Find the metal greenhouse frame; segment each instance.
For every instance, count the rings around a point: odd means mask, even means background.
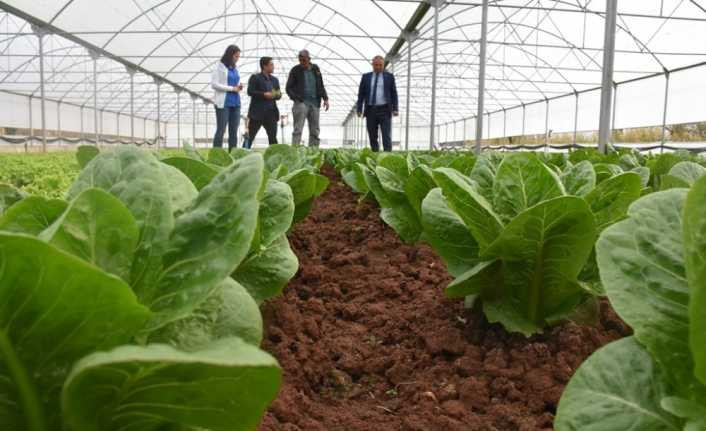
[[[0,2],[0,92],[12,108],[0,122],[0,140],[26,146],[39,139],[43,150],[55,142],[166,144],[168,135],[180,145],[183,137],[207,144],[213,125],[209,73],[226,44],[236,42],[243,48],[241,68],[253,72],[259,56],[268,54],[287,67],[294,64],[297,49],[308,46],[322,69],[333,104],[332,111],[321,116],[329,145],[366,145],[365,127],[354,108],[359,78],[374,55],[382,53],[398,78],[401,116],[395,122],[395,141],[400,149],[435,148],[472,143],[478,153],[489,140],[542,135],[545,149],[550,146],[552,132],[567,134],[568,140],[560,149],[578,146],[581,133],[595,133],[601,152],[610,144],[613,130],[647,127],[660,128],[660,137],[645,148],[677,148],[667,144],[669,126],[706,122],[706,86],[694,71],[706,72],[706,2],[702,0],[655,0],[636,2],[609,0],[425,0],[298,0],[294,1],[214,0],[205,2],[164,0],[110,2],[16,0]],[[34,102],[38,101],[40,131],[36,127]],[[704,143],[686,146],[700,152]],[[523,148],[510,142],[504,149]],[[292,107],[283,102],[282,113]],[[287,71],[277,71],[283,80]]]

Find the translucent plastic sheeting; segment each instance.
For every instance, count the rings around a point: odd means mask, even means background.
[[[676,124],[698,122],[706,121],[706,67],[703,68],[693,69],[677,72],[670,74],[669,83],[669,91],[667,117],[667,124]]]
[[[559,133],[574,132],[574,124],[576,101],[576,95],[570,95],[555,99],[549,100],[549,118],[548,129],[554,134]]]
[[[647,79],[625,83],[617,86],[617,90],[615,94],[615,115],[614,128],[618,129],[651,126],[661,126],[663,119],[663,115],[665,91],[665,78],[663,75]],[[706,115],[701,119],[706,121]],[[706,71],[704,68],[702,72]]]

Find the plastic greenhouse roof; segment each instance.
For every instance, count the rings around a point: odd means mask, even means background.
[[[0,15],[0,90],[39,96],[38,40],[30,24],[48,25],[51,33],[44,39],[46,98],[88,106],[93,106],[93,60],[87,47],[98,49],[98,107],[107,111],[130,112],[130,77],[124,64],[140,68],[134,76],[135,116],[156,118],[156,76],[205,100],[211,98],[210,72],[228,44],[235,43],[244,51],[238,68],[245,77],[256,70],[259,56],[274,56],[277,75],[284,86],[289,68],[295,64],[297,51],[306,47],[321,68],[333,108],[321,117],[324,124],[341,125],[354,103],[361,74],[370,69],[369,61],[376,54],[386,55],[397,78],[401,106],[406,96],[407,44],[402,42],[403,30],[419,30],[412,47],[411,84],[411,125],[428,125],[430,112],[434,9],[424,2],[400,0],[222,0],[13,0],[0,3],[6,13]],[[485,106],[488,112],[512,107],[600,86],[605,0],[499,0],[490,2]],[[706,0],[622,0],[618,4],[614,81],[622,82],[706,61]],[[437,124],[475,115],[481,14],[481,1],[442,1],[439,12]],[[177,95],[169,86],[161,86],[161,119],[175,120]],[[191,121],[193,101],[182,93],[180,111],[183,121]],[[203,103],[196,103],[200,113],[212,109]],[[286,100],[282,113],[290,108]]]

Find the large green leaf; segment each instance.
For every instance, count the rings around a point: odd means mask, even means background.
[[[367,186],[375,197],[381,209],[380,216],[386,224],[393,228],[403,241],[410,243],[416,242],[420,237],[422,230],[421,223],[417,214],[407,200],[404,194],[392,193],[388,193],[384,188],[373,170],[360,164]]]
[[[449,167],[455,169],[464,175],[471,175],[476,162],[475,156],[468,154],[456,154]]]
[[[467,271],[478,263],[478,245],[461,218],[453,211],[449,207],[444,198],[440,188],[435,188],[429,192],[422,202],[422,213],[423,237],[444,261],[450,274],[456,277]]]
[[[425,165],[420,165],[411,172],[404,186],[404,191],[407,199],[417,214],[421,217],[422,213],[422,202],[427,195],[436,185],[433,178],[431,169]]]
[[[387,208],[392,207],[393,203],[387,192],[385,191],[373,169],[362,164],[357,164],[358,167],[362,173],[368,190],[372,193],[381,208]]]
[[[599,184],[606,180],[623,173],[623,169],[619,165],[608,163],[595,163],[593,166],[596,173],[597,179],[597,183]]]
[[[291,249],[286,235],[282,235],[267,247],[249,255],[232,275],[235,280],[244,286],[256,301],[260,303],[279,294],[285,286],[298,271],[298,259]]]
[[[492,158],[489,154],[483,152],[477,159],[469,176],[478,186],[478,191],[488,202],[492,202],[493,198],[493,186],[495,177],[497,170],[497,166],[493,163]]]
[[[442,191],[448,205],[463,221],[469,229],[475,239],[482,249],[490,245],[500,235],[503,225],[485,198],[474,189],[468,180],[455,170],[448,168],[438,168],[433,171],[433,178]]]
[[[389,153],[383,153],[379,155],[377,161],[377,165],[386,169],[392,172],[404,182],[409,174],[409,172],[407,164],[407,160],[402,156],[397,154]]]
[[[90,431],[155,430],[178,425],[180,429],[206,429],[214,431],[249,431],[255,429],[267,406],[275,397],[281,381],[281,372],[274,358],[237,338],[229,338],[217,341],[200,351],[188,353],[178,351],[166,345],[122,346],[108,352],[94,353],[77,363],[67,380],[62,395],[63,414],[72,429]]]
[[[96,187],[108,191],[122,201],[133,215],[140,231],[140,240],[137,246],[131,272],[130,282],[139,297],[143,300],[150,297],[156,285],[162,262],[162,257],[166,250],[169,234],[172,229],[174,222],[168,185],[158,160],[151,153],[132,146],[122,146],[110,151],[103,152],[92,160],[81,173],[69,190],[67,200],[71,200],[87,189]]]
[[[195,187],[200,190],[210,183],[213,178],[218,174],[218,170],[201,161],[184,157],[170,157],[162,160],[162,163],[173,166],[178,169],[189,178]]]
[[[259,231],[260,237],[257,245],[268,246],[279,237],[287,232],[292,224],[294,215],[295,208],[292,191],[288,184],[275,180],[268,180],[266,189],[259,208]]]
[[[49,199],[39,196],[30,196],[12,205],[0,218],[0,230],[18,233],[24,233],[32,235],[37,235],[45,229],[59,217],[66,208],[68,204],[64,201],[59,199]]]
[[[524,319],[541,327],[552,315],[564,313],[579,302],[584,293],[575,280],[590,254],[596,234],[594,217],[585,201],[580,197],[564,196],[543,202],[521,213],[508,224],[496,240],[480,256],[488,259],[499,258],[503,260],[503,296],[492,302],[503,301],[503,310],[517,310]],[[509,329],[528,333],[521,328],[514,328],[505,326]]]
[[[262,317],[257,303],[243,286],[229,277],[222,281],[209,297],[188,317],[171,323],[151,334],[149,338],[149,342],[167,343],[185,351],[197,351],[217,339],[236,336],[253,345],[258,345],[262,342],[263,326]]]
[[[322,194],[328,186],[328,179],[322,175],[316,174],[306,168],[302,168],[293,171],[278,179],[288,184],[291,188],[295,205],[295,209],[294,224],[304,219],[309,212],[314,198]]]
[[[17,202],[27,197],[27,194],[7,184],[0,183],[0,216],[10,207]]]
[[[77,150],[76,157],[79,167],[83,169],[88,163],[100,153],[100,150],[96,146],[90,145],[80,145]]]
[[[560,176],[568,195],[584,196],[594,189],[596,182],[596,174],[592,164],[588,161],[584,160],[568,169]]]
[[[684,250],[687,276],[690,290],[689,314],[690,322],[690,344],[695,366],[695,375],[706,386],[706,177],[703,177],[694,184],[687,197],[684,209]]]
[[[408,202],[404,201],[395,204],[391,207],[382,208],[380,212],[380,216],[385,223],[392,227],[402,240],[408,243],[414,243],[419,240],[422,230],[421,223],[417,214]]]
[[[401,177],[392,171],[382,166],[376,166],[375,173],[381,185],[391,198],[399,201],[405,199],[405,189],[406,177]]]
[[[614,223],[624,218],[627,213],[629,206],[640,197],[641,191],[641,181],[639,175],[633,172],[620,174],[602,182],[585,197],[595,216],[599,232]]]
[[[51,226],[41,233],[40,237],[52,245],[123,279],[129,281],[131,268],[135,251],[139,238],[139,230],[135,220],[127,207],[117,198],[102,189],[91,188],[83,191],[72,201],[64,212]]]
[[[270,173],[276,169],[281,165],[284,165],[291,172],[300,168],[301,164],[299,154],[296,148],[285,144],[278,144],[274,145],[270,145],[265,151],[264,156],[265,167]]]
[[[195,199],[198,195],[198,191],[189,178],[178,169],[162,162],[160,165],[167,183],[171,201],[171,207],[173,212],[177,215],[187,208]]]
[[[706,174],[706,168],[697,163],[689,161],[683,161],[674,165],[669,171],[669,175],[682,181],[688,186],[692,186],[697,180]]]
[[[234,157],[232,157],[226,149],[222,148],[215,147],[210,149],[207,158],[207,162],[212,164],[224,167],[230,166],[234,161]]]
[[[60,430],[58,391],[70,365],[81,357],[97,349],[107,349],[126,342],[139,330],[149,316],[149,311],[137,302],[135,295],[126,283],[33,237],[16,234],[0,233],[0,341],[0,428],[4,430]]]
[[[194,204],[177,219],[170,240],[168,253],[164,257],[164,269],[160,281],[158,294],[149,302],[152,309],[161,312],[152,324],[156,326],[183,317],[208,296],[213,288],[235,270],[246,256],[257,227],[259,204],[258,196],[263,180],[263,160],[260,154],[254,153],[243,158],[226,168],[201,190]]]
[[[341,171],[342,177],[345,183],[350,187],[357,193],[363,195],[369,192],[360,164],[353,163],[350,169],[345,169]]]
[[[502,282],[501,271],[502,264],[500,260],[489,260],[480,262],[469,270],[460,275],[451,283],[445,289],[445,295],[450,298],[462,298],[471,295],[475,295],[496,287]]]
[[[611,343],[595,352],[578,369],[566,387],[559,403],[554,426],[557,431],[622,431],[626,430],[645,431],[681,431],[682,427],[679,420],[660,407],[660,402],[668,393],[668,387],[659,368],[640,344],[632,336]]]
[[[528,208],[542,202],[565,194],[563,186],[556,174],[543,163],[532,153],[510,153],[503,160],[498,168],[493,187],[493,208],[497,215],[509,220]]]
[[[674,373],[680,386],[686,388],[693,379],[691,360],[688,343],[689,328],[688,315],[689,289],[685,272],[683,252],[682,213],[687,192],[684,188],[653,193],[638,200],[629,209],[629,218],[610,227],[603,232],[596,245],[597,257],[601,279],[613,307],[623,320],[633,328],[635,336],[664,367]]]

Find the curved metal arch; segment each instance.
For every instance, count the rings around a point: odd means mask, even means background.
[[[240,16],[257,15],[257,14],[250,12],[245,13],[239,13],[225,14],[218,17],[209,18],[190,25],[181,30],[181,32],[185,31],[197,26],[214,20],[232,16],[236,17]],[[311,23],[307,23],[322,30],[330,36],[338,39],[358,53],[363,58],[365,58],[364,54],[357,49],[354,45],[343,38],[334,34],[329,30]],[[174,33],[154,47],[137,65],[142,65],[145,59],[152,55],[161,47],[181,33]],[[259,15],[284,17],[295,21],[304,22],[301,18],[293,17],[288,15],[265,13],[259,13]],[[370,37],[369,33],[365,33],[366,36]]]
[[[633,35],[631,31],[619,23],[616,24],[617,29],[621,30],[629,36],[651,56],[664,71],[665,67],[658,57],[645,43],[635,36]],[[584,12],[596,15],[603,19],[605,19],[604,13],[589,10],[587,4],[583,6],[580,6],[579,2],[575,3],[570,2],[565,0],[551,0],[557,3],[565,5],[570,6],[570,8],[575,8]],[[618,17],[622,14],[618,13]],[[498,1],[503,1],[501,0],[495,0]]]
[[[577,50],[591,62],[599,67],[602,66],[582,49],[569,41],[562,36],[554,33],[554,32],[542,29],[537,26],[533,26],[522,23],[517,23],[508,19],[500,21],[489,21],[488,24],[508,24],[514,26],[526,27],[536,31],[540,31],[556,38],[566,44],[566,48],[569,48]],[[453,16],[445,18],[440,22],[455,18],[457,15],[472,11],[479,6],[469,6]],[[479,21],[474,23],[470,23],[460,26],[453,27],[445,30],[454,30],[458,28],[474,25],[480,25]]]
[[[14,73],[23,67],[31,63],[35,60],[39,58],[39,55],[33,55],[13,69],[9,71],[8,76]],[[46,51],[47,54],[52,53],[56,53],[62,51],[74,49],[84,49],[78,45],[72,45],[70,46],[64,46]],[[0,80],[0,84],[4,83],[5,79]]]
[[[386,15],[388,19],[396,25],[399,31],[402,31],[403,29],[397,22],[396,20],[391,17],[387,11],[383,8],[374,0],[370,0],[372,3]]]
[[[491,61],[498,65],[503,66],[508,68],[522,77],[540,93],[543,97],[544,100],[547,96],[542,89],[537,86],[527,75],[517,68],[511,66],[505,65],[501,62],[497,60],[492,56],[488,56],[486,61]],[[493,79],[497,79],[500,84],[510,91],[513,91],[513,93],[520,103],[524,103],[522,99],[514,93],[514,89],[508,86],[504,81],[497,78],[491,75],[487,75]],[[573,90],[573,85],[566,78],[562,76],[566,84],[570,86]],[[520,50],[523,52],[527,52],[518,47],[513,47]],[[422,49],[422,51],[428,51],[429,47],[425,49]],[[544,61],[540,58],[535,56],[539,61]],[[532,53],[527,53],[533,56],[534,56]],[[503,106],[502,104],[499,105]]]
[[[665,67],[654,52],[642,41],[633,35],[629,30],[619,23],[616,24],[617,29],[622,31],[626,34],[651,56],[660,67],[661,69],[665,69]],[[587,6],[577,7],[577,4],[564,0],[550,0],[556,3],[562,4],[587,14],[593,14],[605,20],[604,14],[596,11],[589,10]],[[427,18],[420,28],[426,28],[421,34],[425,34],[431,31],[430,26],[431,18]],[[572,44],[566,48],[572,47],[591,59],[592,62],[596,63],[584,50]],[[462,11],[464,12],[480,7],[478,6],[470,6]],[[444,10],[447,7],[452,5],[452,3],[448,3],[443,6]],[[494,0],[493,3],[497,4],[504,0]],[[444,18],[443,21],[450,18]],[[502,7],[500,4],[498,7]]]
[[[555,73],[556,73],[571,87],[572,91],[576,91],[570,80],[564,76],[561,72],[543,58],[528,51],[523,48],[526,45],[507,45],[508,48],[519,50],[528,55],[538,60],[550,68]],[[551,32],[536,27],[521,23],[516,23],[512,22],[511,25],[522,27],[529,28],[549,35],[568,43],[567,49],[580,49],[566,40],[566,39]],[[444,32],[472,26],[480,25],[480,23],[471,23],[459,25],[451,28],[445,29]],[[508,23],[507,21],[497,22],[499,21],[493,21],[488,24],[503,24]],[[590,60],[599,67],[602,66],[592,59]],[[456,43],[454,42],[448,42],[445,44],[452,43]],[[583,55],[587,55],[585,51]],[[506,65],[505,67],[510,67]]]

